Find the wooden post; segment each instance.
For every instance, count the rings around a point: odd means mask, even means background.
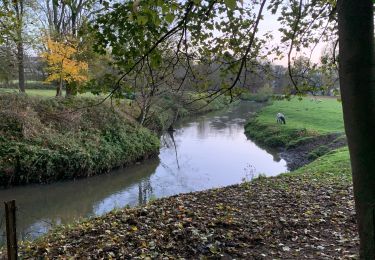
[[[6,227],[7,245],[7,249],[8,259],[11,260],[16,260],[17,258],[17,244],[16,223],[16,207],[15,200],[11,200],[13,201],[4,202],[5,206],[6,218]]]

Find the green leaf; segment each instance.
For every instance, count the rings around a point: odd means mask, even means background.
[[[142,25],[145,25],[147,23],[148,19],[148,17],[146,16],[141,15],[137,17],[137,22]]]
[[[158,53],[152,53],[154,54],[150,55],[151,67],[156,68],[159,66],[162,60],[162,58],[160,54]]]
[[[235,9],[237,5],[236,2],[236,0],[225,0],[225,5],[226,5],[228,9]]]
[[[165,18],[168,23],[172,23],[173,22],[175,17],[174,14],[170,13],[168,13],[165,17]]]

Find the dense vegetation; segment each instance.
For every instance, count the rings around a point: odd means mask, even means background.
[[[124,105],[111,108],[109,102],[99,106],[94,106],[96,99],[77,98],[62,100],[10,95],[0,95],[1,102],[0,133],[0,184],[4,185],[37,182],[45,183],[61,179],[69,179],[93,175],[148,157],[157,153],[159,146],[159,139],[148,130],[139,126],[129,114],[129,106]],[[68,112],[82,106],[88,107],[73,113]]]

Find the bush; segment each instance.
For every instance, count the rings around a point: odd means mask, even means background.
[[[45,183],[65,179],[70,179],[89,176],[109,171],[113,168],[128,164],[153,155],[157,153],[159,148],[159,140],[157,136],[147,129],[139,126],[126,112],[130,109],[125,103],[112,109],[108,103],[96,107],[97,100],[90,98],[78,98],[59,100],[54,98],[48,99],[33,98],[17,95],[0,95],[1,112],[0,123],[0,187],[12,184]],[[80,107],[89,107],[73,113],[69,112]]]

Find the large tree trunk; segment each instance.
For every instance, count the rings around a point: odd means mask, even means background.
[[[341,90],[345,127],[350,152],[356,208],[357,218],[360,240],[360,255],[361,259],[375,259],[375,139],[375,113],[374,48],[373,4],[372,0],[338,0],[339,33],[340,88]]]
[[[23,93],[25,92],[25,82],[24,63],[24,50],[23,45],[22,38],[20,38],[18,43],[17,44],[17,59],[18,65],[19,91]]]

